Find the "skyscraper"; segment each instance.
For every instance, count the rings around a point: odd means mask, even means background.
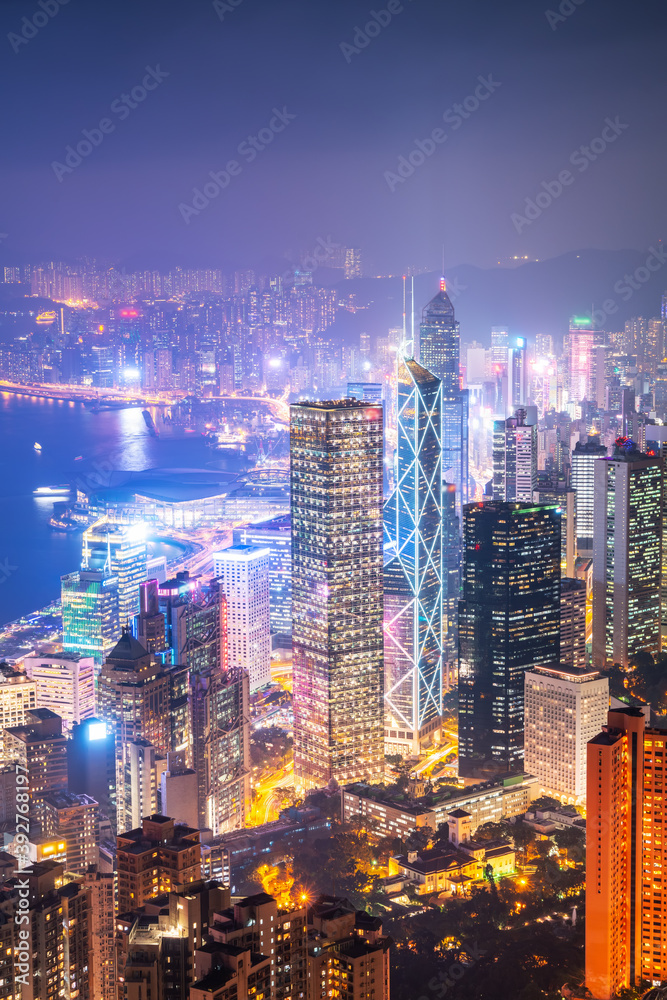
[[[573,317],[570,322],[570,326],[567,338],[567,382],[566,386],[570,403],[578,404],[584,400],[591,401],[596,400],[596,388],[594,354],[594,347],[605,345],[605,332],[594,330],[590,319],[586,317]]]
[[[585,442],[577,442],[571,456],[572,486],[575,492],[575,510],[578,554],[584,556],[591,556],[593,552],[594,473],[596,460],[606,455],[606,448],[597,437],[588,437]]]
[[[387,589],[384,626],[385,634],[385,738],[395,744],[399,730],[403,732],[403,752],[409,755],[419,752],[420,745],[432,736],[439,726],[442,712],[442,631],[443,595],[441,429],[441,383],[413,359],[403,359],[398,366],[398,430],[397,481],[394,505],[395,519],[396,556],[386,569]]]
[[[561,533],[559,508],[555,506],[492,502],[468,505],[464,512],[464,554],[462,598],[459,609],[459,772],[468,778],[520,772],[523,768],[524,732],[524,671],[535,666],[558,667],[560,638],[560,557]]]
[[[568,804],[586,805],[586,791],[587,744],[600,730],[606,721],[609,704],[609,681],[598,672],[561,664],[558,668],[539,667],[525,672],[525,771],[538,779],[540,794],[553,796]]]
[[[455,317],[454,309],[446,290],[446,282],[442,278],[439,291],[424,308],[420,328],[420,340],[419,363],[442,383],[442,420],[441,441],[443,482],[455,484],[457,490],[456,503],[457,515],[461,515],[462,506],[468,499],[468,391],[461,390],[460,373],[460,329]]]
[[[663,464],[660,458],[642,454],[630,439],[618,438],[613,456],[595,462],[594,544],[593,549],[593,664],[597,667],[619,664],[625,668],[633,654],[641,650],[657,655],[661,649],[661,587],[663,508]]]
[[[63,651],[93,657],[98,668],[119,637],[118,590],[118,578],[101,571],[91,570],[82,570],[61,577],[61,590],[63,633]]]
[[[508,501],[533,502],[538,479],[537,472],[537,425],[528,424],[526,410],[519,408],[516,412],[516,416],[494,422],[493,452],[493,500]]]
[[[562,577],[561,582],[561,623],[560,652],[561,664],[566,664],[572,667],[581,668],[585,667],[587,662],[586,647],[586,618],[587,586],[584,580],[574,578]]]
[[[236,545],[213,554],[214,573],[227,600],[228,612],[228,646],[230,668],[237,670],[245,670],[249,676],[251,693],[270,682],[271,646],[269,568],[270,553],[267,547],[262,548],[250,545]]]
[[[667,883],[665,879],[664,803],[667,790],[664,777],[667,760],[667,731],[647,727],[641,708],[623,708],[609,712],[607,726],[588,743],[586,845],[586,986],[596,1000],[611,1000],[624,987],[638,988],[643,980],[658,985],[667,979]]]
[[[82,570],[100,572],[118,579],[118,619],[121,627],[128,625],[139,611],[139,588],[141,583],[146,580],[147,552],[144,525],[138,524],[129,527],[108,523],[104,518],[85,529],[83,539]]]
[[[343,400],[296,405],[291,407],[291,497],[293,576],[293,620],[295,780],[300,787],[323,787],[333,778],[341,784],[360,779],[377,780],[383,772],[383,528],[382,524],[383,428],[382,409],[359,401]]]
[[[234,530],[233,537],[234,545],[250,545],[269,548],[269,563],[270,619],[272,633],[291,638],[292,616],[291,587],[291,523],[289,513],[255,525],[251,524]]]
[[[36,703],[38,707],[50,709],[62,718],[64,730],[70,731],[73,725],[93,716],[95,707],[94,670],[94,657],[82,657],[77,654],[67,653],[26,657],[24,663],[26,673],[36,684]]]

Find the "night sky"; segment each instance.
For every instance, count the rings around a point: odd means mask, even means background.
[[[72,258],[84,254],[121,261],[128,266],[249,266],[316,246],[318,238],[364,248],[369,273],[398,273],[410,265],[439,268],[444,241],[448,266],[465,263],[488,267],[500,256],[527,254],[542,258],[584,248],[644,250],[664,234],[666,201],[666,17],[664,4],[579,0],[540,0],[463,0],[377,0],[188,0],[40,1],[54,16],[48,18],[38,0],[4,0],[0,6],[2,115],[0,257],[3,263]],[[518,232],[511,218],[566,169],[573,178],[541,214]],[[231,160],[237,164],[226,188],[195,214],[184,211],[196,195]],[[601,135],[607,118],[618,124],[613,141],[583,169],[570,155]],[[92,151],[66,172],[55,166],[105,118],[110,124]],[[412,169],[407,158],[436,129],[442,137],[430,155],[414,154]],[[153,88],[132,108],[121,102],[148,76]],[[277,127],[261,149],[240,145],[272,124]],[[467,118],[445,112],[469,98]],[[487,81],[484,101],[472,98],[481,78]],[[396,180],[401,156],[408,177]]]

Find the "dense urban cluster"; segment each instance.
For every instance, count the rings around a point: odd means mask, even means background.
[[[375,1000],[502,995],[610,1000],[667,984],[667,898],[663,873],[667,707],[663,645],[667,643],[667,295],[659,318],[636,317],[610,330],[586,315],[532,341],[494,326],[489,347],[463,340],[444,278],[420,312],[411,279],[395,279],[396,325],[361,333],[350,347],[326,334],[340,313],[366,310],[372,295],[360,282],[360,251],[329,246],[286,273],[191,271],[125,273],[90,261],[4,269],[0,389],[112,408],[143,405],[146,436],[202,434],[215,455],[240,460],[239,469],[129,469],[115,457],[83,467],[72,483],[43,489],[54,498],[53,530],[81,532],[81,563],[61,578],[57,634],[0,664],[0,997],[84,1000]],[[178,542],[176,557],[154,551],[155,536]],[[337,282],[320,284],[319,267],[339,270]]]

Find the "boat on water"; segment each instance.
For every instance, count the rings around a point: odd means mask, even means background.
[[[81,455],[74,457],[74,461],[81,461],[83,458],[83,456]]]
[[[34,444],[34,449],[35,451],[40,452],[42,451],[42,447],[40,443],[36,442]]]
[[[206,444],[217,452],[223,456],[235,457],[240,455],[246,451],[246,444],[244,438],[227,432],[211,431],[205,435]]]
[[[76,531],[80,529],[80,525],[68,518],[55,516],[48,521],[51,528],[58,531],[71,532]]]
[[[58,496],[69,495],[72,491],[70,484],[61,484],[63,485],[43,486],[37,487],[33,492],[34,495],[39,496]]]

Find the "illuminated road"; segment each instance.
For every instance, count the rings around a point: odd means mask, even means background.
[[[458,747],[458,742],[449,742],[444,747],[440,747],[428,754],[425,760],[421,762],[413,771],[417,774],[427,774],[437,763],[445,758],[450,754],[457,751]]]
[[[293,787],[294,783],[293,766],[293,760],[266,778],[259,781],[256,786],[251,810],[245,825],[252,827],[265,824],[278,819],[281,799],[280,791],[285,788]]]

